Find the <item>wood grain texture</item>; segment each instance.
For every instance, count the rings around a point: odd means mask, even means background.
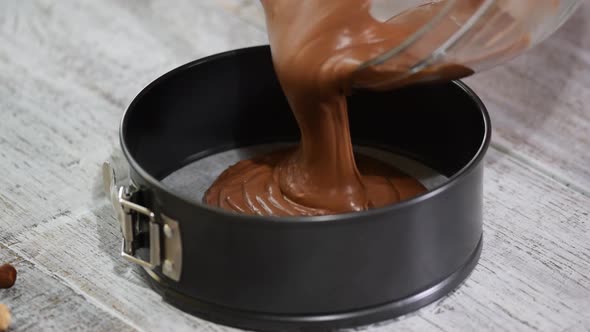
[[[586,1],[575,15],[552,37],[529,52],[506,65],[468,79],[467,83],[480,95],[490,111],[495,129],[494,146],[526,162],[530,165],[590,196],[590,2]]]
[[[118,224],[102,194],[100,164],[110,158],[121,161],[117,138],[117,127],[124,108],[144,85],[168,70],[193,59],[230,49],[264,43],[267,39],[256,0],[174,0],[128,0],[77,1],[73,0],[6,0],[0,9],[0,221],[0,261],[15,261],[20,273],[16,288],[0,293],[0,301],[12,306],[16,330],[58,330],[223,331],[230,330],[185,314],[164,303],[140,278],[138,269],[119,258],[120,241]],[[488,157],[485,187],[485,244],[481,263],[463,287],[448,297],[416,313],[375,329],[382,331],[469,330],[559,330],[580,331],[590,329],[590,243],[590,213],[588,161],[590,157],[588,103],[590,99],[588,38],[589,4],[551,40],[511,64],[470,80],[491,109],[496,128],[494,146]]]
[[[10,289],[0,289],[0,302],[9,304],[12,315],[12,325],[11,332],[22,331],[32,331],[55,330],[63,331],[76,330],[82,327],[95,328],[102,331],[134,331],[132,327],[116,317],[105,311],[97,308],[85,295],[67,286],[59,275],[50,272],[44,267],[40,267],[21,257],[12,250],[0,245],[0,262],[10,263],[18,269],[18,283]]]

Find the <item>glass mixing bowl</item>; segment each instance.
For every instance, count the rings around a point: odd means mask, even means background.
[[[455,79],[461,78],[505,62],[523,53],[542,41],[558,29],[584,0],[442,0],[438,1],[412,0],[371,0],[371,13],[378,20],[391,24],[411,25],[414,29],[402,43],[390,49],[384,49],[368,61],[364,62],[357,71],[359,77],[356,81],[359,87],[379,89],[416,82]],[[364,81],[363,76],[366,72],[371,79]],[[381,79],[375,80],[375,72],[384,74],[378,75]]]

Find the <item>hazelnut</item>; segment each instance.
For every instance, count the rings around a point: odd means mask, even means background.
[[[0,332],[4,332],[7,331],[11,323],[11,314],[7,306],[2,304],[0,304]]]
[[[12,287],[16,281],[17,273],[16,269],[11,265],[9,264],[5,264],[0,266],[0,289]]]

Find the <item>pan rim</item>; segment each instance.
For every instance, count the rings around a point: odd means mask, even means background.
[[[196,209],[206,210],[210,213],[224,216],[242,222],[246,222],[274,224],[320,224],[345,222],[379,215],[392,213],[418,205],[449,190],[458,183],[459,179],[464,178],[480,165],[490,145],[492,133],[491,120],[487,109],[477,94],[463,82],[458,80],[450,82],[462,91],[474,104],[482,118],[484,126],[483,138],[476,153],[459,171],[449,177],[447,181],[422,194],[385,207],[371,209],[363,211],[321,216],[295,216],[289,217],[267,216],[259,216],[240,214],[207,205],[197,200],[189,200],[174,193],[165,186],[157,179],[146,171],[132,155],[125,141],[126,133],[125,129],[130,115],[143,97],[149,93],[155,87],[165,83],[171,77],[191,69],[204,63],[249,52],[256,52],[264,48],[269,49],[268,44],[232,50],[216,54],[192,61],[174,69],[157,78],[146,86],[133,100],[123,114],[119,127],[119,140],[124,155],[131,169],[141,176],[145,182],[154,188],[171,196]]]

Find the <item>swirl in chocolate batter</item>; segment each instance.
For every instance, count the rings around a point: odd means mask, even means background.
[[[290,171],[283,168],[288,165],[287,161],[296,151],[291,149],[276,152],[256,158],[242,161],[231,167],[221,174],[217,180],[215,185],[210,188],[205,197],[205,203],[245,214],[288,216],[308,216],[332,214],[341,211],[323,202],[313,205],[308,205],[300,203],[284,194],[280,186],[280,175]],[[424,187],[418,182],[385,163],[362,155],[356,155],[356,163],[361,174],[361,182],[364,187],[364,194],[367,202],[365,208],[383,207],[394,202],[412,197],[424,191]]]

